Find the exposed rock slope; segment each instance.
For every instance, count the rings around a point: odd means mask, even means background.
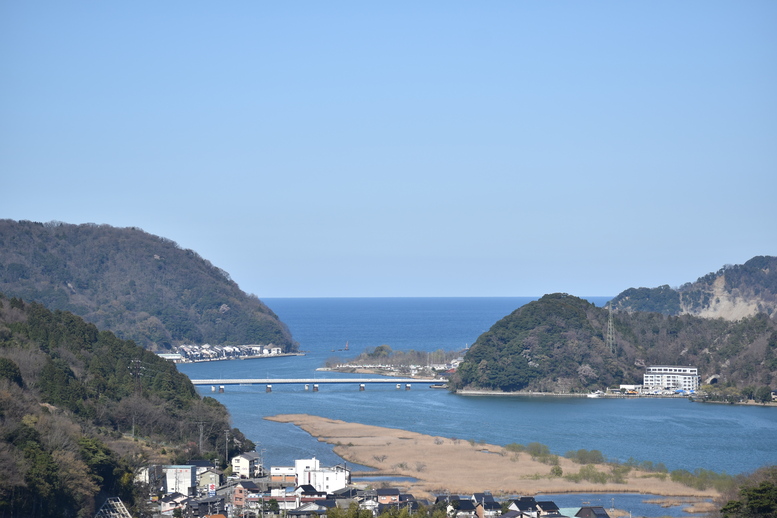
[[[613,299],[613,308],[629,311],[646,311],[674,315],[686,314],[709,318],[721,318],[732,321],[762,313],[772,317],[777,314],[777,257],[767,256],[756,256],[742,265],[727,265],[717,272],[708,274],[691,283],[687,283],[675,290],[666,285],[655,288],[629,288]]]

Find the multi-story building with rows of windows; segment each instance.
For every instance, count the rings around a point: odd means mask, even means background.
[[[683,366],[648,366],[644,375],[643,384],[644,389],[694,390],[698,390],[700,385],[700,379],[697,367]]]

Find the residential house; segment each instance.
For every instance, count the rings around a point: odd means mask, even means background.
[[[461,499],[457,500],[452,500],[448,513],[449,515],[455,513],[457,518],[482,518],[478,516],[478,507],[471,499]]]
[[[207,516],[211,516],[217,513],[226,513],[226,496],[222,495],[217,495],[198,499],[192,499],[187,502],[187,516],[194,518],[201,518]]]
[[[253,478],[261,475],[261,457],[259,453],[255,452],[247,452],[236,456],[231,459],[233,475],[239,476],[241,478]]]
[[[235,486],[232,498],[233,506],[243,508],[246,504],[246,497],[250,494],[260,492],[260,488],[254,483],[250,481],[241,481]]]
[[[512,500],[508,508],[511,511],[515,511],[520,512],[523,517],[528,518],[537,518],[537,503],[534,497],[521,497],[518,499]]]
[[[165,495],[159,500],[160,510],[161,514],[171,514],[177,508],[184,508],[188,499],[186,495],[176,492]]]
[[[377,499],[378,503],[383,505],[388,504],[395,503],[399,503],[400,494],[400,490],[396,488],[378,488],[376,491]]]
[[[494,518],[501,515],[501,503],[495,500],[491,494],[486,492],[487,493],[476,493],[471,496],[471,500],[476,506],[476,512],[479,518]]]
[[[609,514],[606,511],[603,507],[599,506],[587,506],[581,508],[575,515],[575,517],[580,518],[610,518]]]
[[[349,499],[353,500],[357,498],[359,494],[359,490],[353,487],[349,488],[347,487],[342,489],[331,492],[332,497],[336,499]]]
[[[325,499],[327,498],[327,492],[318,490],[313,486],[309,484],[304,484],[296,488],[294,492],[299,497],[301,502],[308,502]]]
[[[556,518],[562,516],[558,507],[553,501],[536,501],[537,512],[537,516],[544,518]]]
[[[215,492],[216,489],[223,484],[223,472],[214,468],[210,468],[199,475],[197,485],[198,489],[198,493],[202,493]]]
[[[330,501],[319,500],[303,503],[300,507],[286,512],[286,517],[301,518],[317,518],[326,514],[328,510],[334,507],[334,500]]]
[[[192,465],[196,466],[196,472],[197,478],[204,472],[209,469],[215,468],[212,461],[201,459],[194,459],[187,461],[186,465]]]

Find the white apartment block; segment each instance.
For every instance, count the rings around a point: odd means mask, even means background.
[[[256,452],[247,452],[232,458],[232,469],[233,475],[237,475],[241,478],[251,478],[259,476],[261,473],[261,463],[260,454]]]
[[[643,376],[643,387],[647,389],[692,390],[698,390],[700,385],[700,378],[697,367],[683,366],[648,366]]]
[[[328,467],[321,467],[319,459],[314,458],[308,459],[297,459],[293,467],[271,467],[270,473],[272,482],[293,482],[296,486],[309,485],[314,487],[316,491],[330,493],[347,487],[350,480],[350,471],[346,468],[342,466]]]

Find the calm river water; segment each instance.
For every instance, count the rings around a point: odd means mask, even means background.
[[[290,465],[295,458],[318,457],[325,465],[343,462],[330,448],[292,425],[264,421],[263,417],[283,413],[306,413],[367,424],[411,430],[415,432],[498,444],[540,442],[559,454],[583,448],[600,450],[608,459],[662,462],[671,470],[703,468],[733,474],[751,471],[766,464],[777,464],[777,408],[749,407],[692,403],[684,399],[607,399],[526,397],[461,396],[427,388],[428,384],[416,384],[408,391],[395,389],[393,385],[368,385],[364,393],[350,385],[322,385],[319,393],[306,392],[302,386],[274,385],[272,393],[266,393],[263,386],[228,386],[224,394],[211,394],[210,387],[200,387],[203,394],[212,395],[227,406],[236,425],[265,452],[265,465]],[[306,356],[178,365],[180,370],[193,378],[289,378],[342,376],[346,375],[315,371],[331,358],[355,356],[365,349],[388,343],[393,349],[426,351],[463,349],[497,321],[533,298],[368,298],[364,299],[268,299],[264,300],[290,328]],[[600,305],[610,298],[588,298]],[[658,514],[675,514],[662,509]],[[348,341],[349,351],[341,351]]]

